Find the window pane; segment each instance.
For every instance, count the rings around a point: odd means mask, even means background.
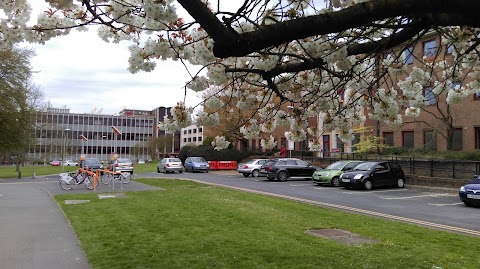
[[[414,146],[414,133],[410,131],[404,131],[403,133],[402,131],[403,139],[403,147],[409,148],[413,148]]]
[[[424,145],[425,149],[434,150],[438,149],[437,148],[436,136],[434,131],[425,131],[424,136]]]
[[[456,128],[453,133],[452,150],[462,150],[463,148],[463,135],[462,128]]]
[[[424,90],[424,99],[427,103],[429,105],[433,105],[437,103],[436,97],[432,89],[432,87],[425,87]]]
[[[432,57],[436,55],[436,42],[435,40],[432,40],[424,42],[424,56],[427,57]]]
[[[413,54],[413,47],[409,47],[411,48],[407,48],[403,53],[404,53],[404,63],[407,64],[412,64],[414,59]]]
[[[384,139],[384,141],[385,145],[394,146],[394,137],[392,132],[385,132],[383,133]]]

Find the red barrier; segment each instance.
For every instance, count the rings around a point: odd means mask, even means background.
[[[236,170],[237,168],[237,161],[217,161],[218,166],[217,166],[219,170]]]
[[[216,170],[220,169],[218,167],[218,161],[208,161],[208,162],[210,166],[210,170]]]

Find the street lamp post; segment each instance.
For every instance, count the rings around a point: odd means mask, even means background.
[[[62,164],[61,162],[62,168],[62,172],[64,171],[65,161],[66,146],[66,142],[65,131],[70,131],[70,129],[66,128],[66,130],[65,128],[63,132],[62,130],[62,141],[63,145],[62,158]]]

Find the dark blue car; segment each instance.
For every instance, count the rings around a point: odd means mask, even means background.
[[[467,206],[480,206],[480,179],[477,179],[461,187],[459,191],[459,196],[462,202]]]

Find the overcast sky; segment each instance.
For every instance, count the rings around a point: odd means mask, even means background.
[[[54,38],[43,45],[27,45],[36,51],[37,56],[33,57],[31,63],[34,71],[39,72],[34,75],[34,83],[41,87],[46,99],[54,107],[68,107],[72,113],[89,113],[93,110],[101,110],[103,114],[116,114],[124,108],[150,110],[160,106],[173,106],[179,101],[183,101],[184,93],[183,87],[189,76],[181,63],[172,61],[158,61],[156,70],[149,72],[140,72],[132,75],[127,69],[129,53],[127,43],[117,44],[112,44],[102,41],[93,30],[86,32],[79,32],[74,30],[67,36]],[[187,106],[195,106],[200,100],[193,91],[188,90],[186,102]],[[35,11],[42,10],[43,1],[34,0],[29,3],[36,2],[33,6]]]

